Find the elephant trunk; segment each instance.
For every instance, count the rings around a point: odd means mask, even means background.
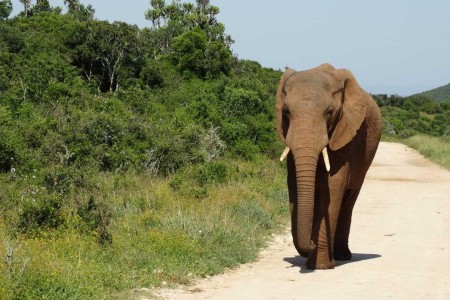
[[[305,257],[314,252],[316,247],[311,237],[314,212],[315,192],[316,171],[320,150],[305,147],[293,151],[296,171],[297,197],[297,203],[293,204],[295,208],[292,212],[292,220],[295,224],[293,224],[293,239],[299,254]]]

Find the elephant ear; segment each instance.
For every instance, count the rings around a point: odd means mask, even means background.
[[[337,78],[344,81],[344,87],[342,109],[342,114],[332,135],[329,144],[331,150],[335,151],[343,147],[353,139],[365,118],[366,116],[366,99],[368,96],[366,92],[362,90],[351,72],[345,69],[336,70]]]
[[[276,126],[278,134],[282,142],[286,145],[286,136],[287,132],[288,120],[284,120],[283,112],[284,100],[286,94],[284,90],[284,85],[286,81],[289,77],[295,73],[295,71],[291,69],[286,69],[285,73],[281,77],[278,88],[276,98]]]

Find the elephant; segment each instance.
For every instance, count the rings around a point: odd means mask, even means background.
[[[364,179],[376,153],[381,135],[381,113],[376,103],[369,94],[361,88],[351,72],[346,69],[335,69],[331,64],[323,64],[315,68],[303,71],[296,71],[292,69],[286,69],[280,80],[276,96],[276,126],[279,137],[286,146],[280,160],[287,158],[287,182],[290,206],[291,228],[294,246],[300,255],[307,258],[305,266],[309,269],[333,269],[336,265],[335,260],[350,260],[352,256],[348,243],[353,208],[362,186]]]

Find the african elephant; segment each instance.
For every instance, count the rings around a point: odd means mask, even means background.
[[[348,241],[353,207],[360,191],[367,171],[375,155],[381,135],[381,116],[380,111],[373,99],[359,85],[350,71],[343,69],[336,69],[327,63],[313,69],[298,72],[288,68],[281,78],[276,97],[276,125],[279,136],[286,148],[280,160],[287,156],[287,180],[289,195],[292,234],[295,247],[301,256],[307,257],[306,266],[310,269],[330,269],[335,267],[335,260],[350,260],[352,255],[348,247]]]

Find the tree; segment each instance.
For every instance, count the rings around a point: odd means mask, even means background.
[[[188,15],[192,14],[195,10],[195,6],[191,3],[187,2],[189,3],[183,3],[182,6],[183,13],[184,15]]]
[[[82,69],[87,79],[90,80],[94,77],[99,78],[99,90],[104,91],[114,92],[118,89],[119,83],[119,75],[123,68],[129,66],[141,56],[138,53],[138,40],[139,30],[136,26],[132,26],[122,22],[115,22],[111,24],[106,21],[90,21],[84,26],[76,30],[72,47],[74,48],[73,54],[76,65]]]
[[[41,12],[51,12],[52,10],[52,8],[51,8],[48,0],[37,0],[36,4],[30,9],[29,14],[29,15],[33,15],[37,14]]]
[[[208,42],[206,33],[200,27],[196,27],[189,31],[188,31],[173,39],[173,46],[174,52],[172,58],[180,73],[187,75],[189,74],[193,74],[201,78],[214,77],[222,73],[226,74],[228,73],[231,60],[231,52],[224,44],[218,41]]]
[[[175,38],[174,39],[173,46],[175,53],[173,56],[173,59],[177,67],[181,73],[192,73],[198,76],[202,77],[206,77],[206,66],[204,63],[204,53],[206,49],[206,37],[205,33],[198,27]]]
[[[205,14],[208,9],[210,5],[209,0],[196,0],[197,6],[197,10],[198,10],[200,14]]]
[[[4,0],[0,1],[0,20],[7,19],[11,13],[13,8],[12,5],[11,0]]]
[[[70,13],[72,13],[78,11],[80,7],[80,1],[78,0],[64,0],[64,4],[68,6],[69,12]]]
[[[154,27],[159,28],[161,27],[161,20],[165,18],[164,10],[166,6],[165,1],[163,0],[152,0],[150,1],[151,7],[154,9],[150,9],[146,11],[145,16],[146,19],[151,21]]]
[[[28,16],[28,12],[31,4],[31,0],[19,0],[24,6],[24,12],[26,18]]]

